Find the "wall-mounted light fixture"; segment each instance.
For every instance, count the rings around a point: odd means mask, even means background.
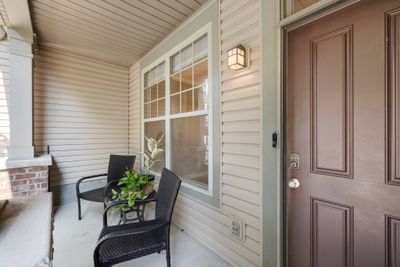
[[[232,48],[227,51],[228,59],[228,67],[235,70],[239,70],[245,68],[247,65],[247,52],[245,47],[240,44]]]

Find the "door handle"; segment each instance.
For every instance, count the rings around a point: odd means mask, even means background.
[[[300,181],[296,178],[295,177],[291,178],[288,182],[288,187],[292,189],[295,189],[300,187]]]

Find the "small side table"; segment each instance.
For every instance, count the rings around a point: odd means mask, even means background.
[[[126,208],[120,209],[120,218],[118,224],[118,225],[136,221],[144,221],[145,209],[145,207],[148,203],[156,201],[157,193],[158,192],[154,191],[153,192],[149,194],[147,198],[142,200],[139,199],[135,201],[135,206],[131,207],[128,206],[128,201],[115,201],[108,197],[105,200],[106,207],[103,213],[103,225],[107,227],[107,212],[113,207],[121,205],[126,205]],[[136,212],[136,217],[131,219],[127,218],[127,214],[132,212]]]

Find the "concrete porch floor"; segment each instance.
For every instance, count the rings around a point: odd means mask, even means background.
[[[82,201],[82,220],[78,222],[77,215],[77,206],[75,202],[60,206],[55,211],[55,216],[53,236],[54,242],[54,267],[93,267],[93,251],[96,245],[97,239],[102,227],[102,213],[103,209],[102,204]],[[174,224],[171,228],[171,262],[173,267],[231,267],[227,262],[184,232],[180,231]],[[157,267],[166,266],[165,255],[165,251],[160,254],[154,254],[117,265],[121,267],[136,266]],[[155,210],[151,207],[146,210],[146,218],[151,218]],[[116,222],[117,212],[111,215],[111,224]]]

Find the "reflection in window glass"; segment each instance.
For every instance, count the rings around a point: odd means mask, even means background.
[[[205,84],[208,82],[208,61],[206,60],[204,60],[194,65],[194,85],[195,87],[204,85]]]
[[[205,34],[175,54],[170,58],[172,71],[173,74],[170,77],[170,82],[171,86],[170,90],[171,98],[170,112],[173,114],[191,112],[207,109],[208,83],[208,61],[207,57],[208,53],[207,34]],[[180,66],[179,69],[176,65],[179,60],[180,57]],[[178,94],[180,94],[180,98],[178,98]]]
[[[171,114],[175,114],[180,113],[180,94],[176,94],[178,95],[173,95],[171,98]]]
[[[171,152],[171,169],[180,177],[187,182],[207,190],[208,188],[208,116],[196,116],[192,117],[175,119],[171,120],[171,133],[172,137]]]
[[[175,73],[181,69],[180,62],[180,52],[177,53],[171,57],[171,74]]]
[[[208,46],[207,39],[207,35],[204,35],[198,39],[194,42],[194,61],[197,61],[205,57],[207,57]]]
[[[193,111],[192,108],[192,90],[185,92],[181,94],[181,112],[189,112]]]
[[[182,69],[192,64],[192,56],[193,58],[192,51],[192,43],[181,50],[181,66],[180,64],[181,69]]]
[[[181,90],[184,90],[189,89],[193,87],[192,84],[192,68],[190,67],[182,71],[181,76]]]
[[[144,125],[144,135],[148,138],[153,138],[160,132],[164,133],[164,137],[160,148],[164,150],[165,148],[165,121],[156,121],[154,122],[145,122]],[[165,152],[161,152],[158,157],[153,160],[158,160],[150,170],[155,172],[160,173],[162,169],[165,165]],[[148,150],[147,145],[146,139],[144,139],[144,148],[146,152]]]
[[[143,96],[144,106],[144,119],[152,118],[156,118],[165,115],[165,92],[166,88],[165,83],[165,62],[159,63],[159,65],[144,73],[144,84],[148,86],[144,88]]]

